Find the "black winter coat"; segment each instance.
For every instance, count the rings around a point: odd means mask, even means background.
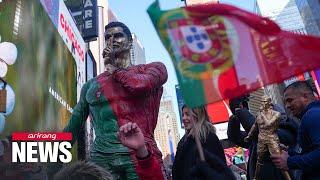
[[[196,144],[193,138],[186,135],[184,135],[182,139],[179,141],[172,169],[172,179],[175,180],[186,180],[197,179],[190,176],[190,171],[192,167],[196,165],[196,163],[200,161],[200,160]],[[209,133],[205,143],[202,143],[203,149],[208,151],[209,153],[213,154],[223,161],[225,164],[226,162],[224,151],[222,146],[217,136],[213,133]]]

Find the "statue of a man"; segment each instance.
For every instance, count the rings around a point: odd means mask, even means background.
[[[277,132],[280,121],[281,116],[280,112],[274,111],[272,108],[271,98],[266,96],[263,96],[262,101],[262,106],[260,111],[257,116],[256,120],[248,134],[248,135],[245,139],[246,142],[253,138],[254,133],[258,128],[259,132],[258,136],[257,153],[257,157],[256,168],[255,172],[254,179],[259,179],[260,168],[262,167],[263,163],[263,158],[268,149],[271,154],[280,154],[281,152],[280,144]],[[282,171],[282,172],[284,176],[287,180],[291,179],[289,173],[286,171]]]
[[[96,137],[91,149],[90,155],[91,161],[105,168],[113,175],[115,179],[143,179],[139,173],[141,163],[135,152],[139,152],[139,150],[133,151],[130,150],[122,144],[117,136],[120,127],[128,123],[136,123],[140,128],[144,136],[147,149],[149,154],[147,157],[155,157],[161,166],[162,164],[162,155],[157,146],[154,137],[154,131],[157,123],[160,101],[163,91],[162,85],[167,81],[167,72],[165,67],[161,62],[156,62],[142,65],[132,66],[130,58],[131,56],[130,51],[132,43],[132,38],[131,33],[127,26],[120,22],[111,22],[105,28],[105,34],[106,46],[103,53],[105,61],[106,71],[84,84],[81,91],[80,100],[74,108],[72,116],[65,130],[73,133],[73,141],[76,140],[81,126],[90,114],[92,115],[94,128]],[[154,177],[157,179],[162,179],[165,177]],[[163,174],[162,172],[155,174]],[[153,174],[156,172],[149,172]]]

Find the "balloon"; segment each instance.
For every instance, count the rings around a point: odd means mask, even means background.
[[[15,63],[17,56],[17,49],[15,45],[15,44],[8,42],[3,42],[1,43],[0,44],[0,59],[1,59],[6,63],[9,65],[11,65]]]
[[[6,107],[6,113],[3,114],[6,116],[7,116],[12,113],[13,109],[14,109],[15,101],[15,94],[13,90],[10,85],[7,84],[6,87],[7,92]],[[3,82],[0,82],[0,89],[2,89],[4,85]]]
[[[8,68],[7,69],[7,64],[4,62],[0,61],[0,77],[4,77],[6,75]]]

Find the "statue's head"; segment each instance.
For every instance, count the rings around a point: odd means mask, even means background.
[[[261,100],[263,107],[268,108],[272,106],[271,99],[271,98],[265,95],[261,97],[263,98]]]
[[[130,66],[130,51],[132,44],[132,38],[131,33],[128,27],[124,24],[120,22],[112,22],[105,26],[105,35],[104,33],[106,43],[105,50],[109,49],[109,51],[105,51],[104,52],[103,56],[105,60],[104,64],[107,65],[107,64],[111,64],[120,67],[125,67]],[[110,52],[110,51],[113,53],[104,53],[106,52]]]
[[[113,45],[112,47],[116,52],[120,52],[126,50],[130,50],[132,43],[133,40],[132,39],[131,33],[128,27],[124,24],[120,22],[110,22],[109,24],[105,26],[105,32],[104,37],[105,35],[106,46],[110,46]]]

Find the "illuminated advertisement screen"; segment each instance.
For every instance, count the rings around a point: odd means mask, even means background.
[[[3,78],[8,83],[7,98],[7,112],[0,115],[4,115],[5,123],[3,135],[8,135],[15,131],[59,131],[63,129],[71,115],[72,109],[75,105],[77,100],[77,67],[76,62],[58,32],[48,15],[39,1],[9,0],[1,0],[0,5],[0,52],[5,52],[9,54],[7,59],[3,59],[6,63],[7,72]],[[12,44],[16,47],[16,51],[12,48],[1,51],[1,48],[6,48],[6,44]],[[17,55],[16,60],[12,64],[12,56]]]

